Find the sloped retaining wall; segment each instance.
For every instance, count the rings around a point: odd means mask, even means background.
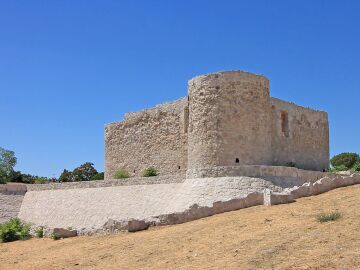
[[[258,205],[273,205],[293,202],[298,198],[320,194],[336,188],[343,187],[360,183],[360,174],[356,173],[348,176],[344,175],[329,174],[313,183],[309,182],[299,186],[283,189],[264,179],[244,177],[233,177],[189,179],[182,183],[131,186],[105,188],[39,191],[32,191],[27,193],[18,216],[25,221],[50,228],[59,227],[65,228],[70,227],[76,228],[80,234],[87,234],[109,232],[116,232],[120,230],[129,230],[134,231],[144,229],[150,226],[178,224],[221,213]]]
[[[159,216],[152,225],[168,225],[182,223],[217,214],[241,209],[253,206],[262,205],[273,205],[290,203],[301,197],[317,195],[337,188],[344,187],[356,184],[360,184],[360,174],[356,173],[349,176],[345,176],[333,174],[327,174],[329,175],[313,183],[306,183],[299,187],[284,189],[283,192],[274,192],[269,189],[264,190],[262,194],[257,192],[248,194],[246,197],[233,199],[228,201],[218,201],[213,203],[212,207],[199,207],[198,205],[194,205],[182,212]]]
[[[297,186],[290,188],[284,189],[284,191],[280,193],[274,193],[270,190],[266,190],[264,193],[264,205],[274,205],[288,203],[292,202],[298,198],[311,196],[320,194],[340,187],[344,187],[356,184],[360,184],[360,173],[355,173],[349,176],[343,175],[329,175],[320,179],[313,183],[305,183],[299,187]]]
[[[144,220],[148,223],[157,224],[179,223],[215,213],[221,209],[234,210],[233,207],[252,206],[254,201],[261,205],[263,198],[262,192],[267,189],[279,192],[283,189],[263,179],[244,177],[226,177],[218,178],[188,179],[181,183],[150,185],[139,185],[82,189],[31,191],[27,192],[20,210],[19,217],[25,221],[41,226],[66,228],[71,227],[78,230],[82,234],[105,231],[113,231],[127,229],[129,220]],[[249,194],[255,192],[259,193],[252,199],[245,199],[245,201],[235,201],[245,197]],[[220,202],[225,202],[223,206]]]

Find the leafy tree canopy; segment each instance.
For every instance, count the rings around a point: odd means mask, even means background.
[[[68,182],[81,181],[85,181],[96,180],[93,178],[101,178],[101,175],[98,175],[98,171],[94,168],[93,163],[87,162],[71,171],[69,171],[65,169],[64,170],[59,178],[60,183],[61,182]]]
[[[347,169],[351,169],[360,159],[358,154],[354,153],[341,153],[341,154],[334,156],[331,160],[331,164],[333,167],[337,167],[342,166],[346,167]]]
[[[10,175],[14,172],[14,166],[16,165],[17,161],[17,159],[14,152],[0,147],[0,182],[5,183]]]

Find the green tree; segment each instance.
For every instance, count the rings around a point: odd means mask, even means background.
[[[352,170],[358,172],[360,172],[360,160],[353,166]]]
[[[14,172],[14,166],[16,165],[17,161],[17,159],[14,152],[0,147],[0,182],[3,183],[7,182],[8,177]]]
[[[331,160],[331,165],[334,167],[344,166],[348,169],[351,169],[360,159],[358,154],[354,153],[341,153],[341,154],[334,156]]]
[[[98,173],[92,176],[91,179],[92,180],[104,180],[104,172],[99,172],[101,173]]]
[[[99,173],[97,171],[93,166],[95,164],[88,162],[87,162],[76,168],[74,170],[72,173],[72,180],[75,181],[90,181],[93,176]]]
[[[62,182],[70,182],[74,181],[72,179],[72,172],[65,169],[64,169],[62,173],[59,178],[59,181]]]

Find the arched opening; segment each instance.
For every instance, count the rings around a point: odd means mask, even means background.
[[[235,163],[239,163],[239,158],[236,158]]]

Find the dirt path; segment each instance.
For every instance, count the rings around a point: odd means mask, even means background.
[[[330,191],[318,196],[299,199],[296,203],[269,207],[259,206],[219,215],[180,225],[154,228],[149,230],[132,234],[125,233],[109,236],[81,237],[56,241],[45,239],[34,239],[29,241],[0,244],[0,269],[166,269],[360,269],[360,185]],[[315,217],[319,212],[338,210],[344,215],[339,221],[319,224]]]

